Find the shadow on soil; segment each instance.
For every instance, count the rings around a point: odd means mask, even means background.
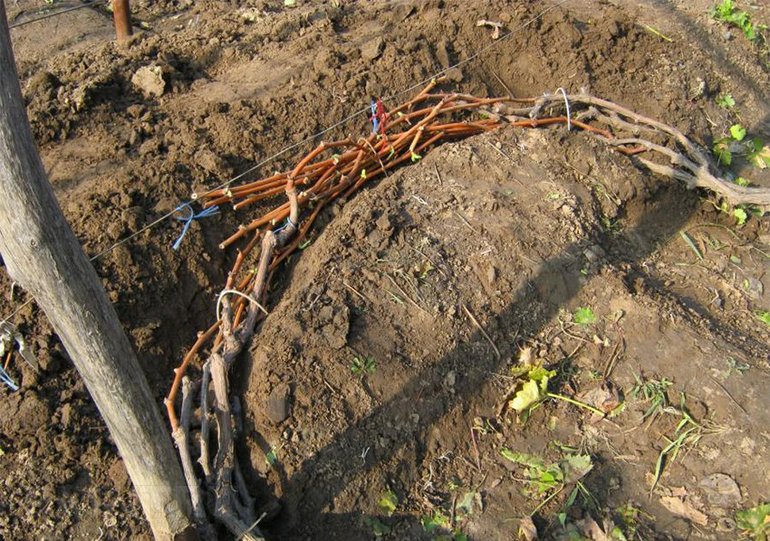
[[[284,510],[271,533],[282,539],[306,539],[310,533],[332,535],[338,540],[357,540],[371,538],[374,533],[362,523],[362,516],[357,513],[335,513],[326,511],[354,476],[366,475],[377,462],[388,460],[404,447],[412,446],[419,458],[425,455],[424,441],[429,429],[457,404],[469,401],[495,372],[499,372],[514,352],[516,345],[497,342],[502,354],[502,360],[498,360],[489,347],[487,356],[476,358],[476,370],[457,379],[456,392],[450,402],[438,393],[432,394],[424,390],[440,388],[447,373],[456,366],[458,358],[473,355],[472,343],[485,341],[478,331],[463,345],[420,373],[406,384],[396,396],[379,406],[371,415],[336,436],[335,441],[305,461],[301,469],[290,480],[281,472],[284,496],[290,501],[299,502],[297,508]],[[692,215],[697,196],[676,187],[660,190],[658,199],[635,227],[625,235],[609,242],[610,251],[625,255],[615,258],[615,264],[633,264],[652,254],[659,244],[671,238]],[[516,301],[501,312],[497,317],[500,328],[515,328],[521,326],[522,314],[531,313],[531,305],[544,302],[536,292],[549,288],[548,275],[560,272],[568,286],[561,298],[552,298],[536,322],[520,329],[520,336],[535,336],[557,313],[560,308],[580,292],[580,257],[585,249],[600,240],[595,237],[571,245],[560,255],[543,264],[543,270],[515,295]],[[411,404],[420,414],[423,437],[405,439],[395,442],[388,448],[370,452],[362,465],[348,476],[324,476],[328,463],[335,463],[340,455],[350,454],[351,450],[363,449],[371,445],[371,435],[402,411],[405,403]],[[380,517],[384,522],[407,522],[410,537],[426,536],[418,519],[413,516],[395,516],[390,518]]]

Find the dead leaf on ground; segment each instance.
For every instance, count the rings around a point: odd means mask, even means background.
[[[535,541],[538,539],[538,535],[536,527],[531,517],[526,517],[520,520],[519,537],[523,538],[526,541]]]
[[[605,530],[590,516],[587,516],[576,523],[582,534],[592,541],[613,541],[614,538],[607,534],[604,530],[611,531],[613,526],[605,524]]]
[[[608,414],[614,410],[620,405],[621,401],[617,391],[608,385],[603,383],[596,387],[588,390],[578,395],[577,399]]]
[[[706,526],[708,523],[708,517],[703,513],[694,507],[693,504],[677,497],[671,496],[662,496],[660,499],[661,504],[673,514],[679,516],[699,525]]]

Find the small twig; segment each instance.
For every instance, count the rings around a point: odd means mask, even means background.
[[[472,231],[475,233],[477,233],[476,229],[471,225],[469,221],[458,212],[457,211],[453,211],[456,216],[461,219],[464,224]]]
[[[425,314],[430,317],[434,317],[430,313],[410,297],[398,283],[389,274],[385,273],[385,275],[398,290],[409,302]]]
[[[482,334],[489,343],[493,349],[498,360],[502,358],[500,351],[490,337],[482,327],[464,303],[461,303],[462,308],[477,328]]]
[[[507,93],[509,97],[513,97],[514,95],[510,88],[508,86],[500,77],[494,70],[490,71],[497,80],[503,87]]]
[[[714,378],[709,376],[711,380],[721,388],[721,389],[730,399],[745,415],[749,416],[747,411],[732,395],[726,388],[726,387]]]
[[[605,380],[609,379],[610,376],[614,368],[615,362],[619,355],[621,343],[624,340],[621,338],[617,343],[606,366],[605,367],[603,375]]]
[[[471,426],[470,428],[471,436],[474,449],[477,470],[481,473],[480,455],[478,446],[476,441],[475,432]]]
[[[441,175],[436,165],[434,163],[434,169],[439,185],[443,186],[443,180]]]
[[[366,302],[369,302],[371,305],[371,301],[362,293],[349,284],[348,285],[347,281],[343,280],[343,285],[359,297]]]

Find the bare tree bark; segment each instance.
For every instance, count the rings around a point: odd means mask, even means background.
[[[34,296],[61,339],[101,413],[124,461],[156,540],[160,541],[190,539],[198,537],[191,521],[191,505],[182,473],[148,385],[126,336],[94,270],[60,210],[37,152],[24,107],[9,36],[4,3],[0,0],[0,250],[10,275]]]

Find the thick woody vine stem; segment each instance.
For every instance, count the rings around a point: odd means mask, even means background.
[[[656,174],[686,183],[688,188],[706,188],[734,205],[747,203],[770,209],[770,189],[741,187],[720,177],[707,152],[675,128],[614,103],[582,92],[562,95],[546,94],[537,98],[480,98],[466,94],[434,91],[441,80],[435,80],[410,100],[391,109],[382,121],[385,131],[357,140],[350,138],[319,143],[290,170],[234,186],[215,190],[195,197],[205,207],[230,203],[237,210],[268,202],[284,192],[288,200],[258,214],[222,242],[223,249],[252,237],[239,251],[221,296],[221,319],[200,335],[175,372],[166,403],[172,433],[178,447],[197,519],[205,536],[213,534],[209,526],[211,516],[240,539],[253,540],[264,539],[255,524],[254,502],[236,458],[234,416],[240,419],[239,407],[234,409],[228,379],[230,369],[253,334],[256,324],[263,316],[260,305],[267,306],[267,285],[279,265],[303,244],[322,209],[337,199],[346,200],[366,183],[404,163],[417,161],[437,143],[476,135],[505,126],[530,129],[563,123],[598,139]],[[211,344],[208,357],[202,367],[200,393],[200,456],[197,461],[203,480],[203,492],[191,456],[191,413],[193,405],[192,383],[184,375],[207,344]],[[216,423],[215,455],[212,460],[211,421]],[[178,389],[182,388],[181,421],[176,414]]]

